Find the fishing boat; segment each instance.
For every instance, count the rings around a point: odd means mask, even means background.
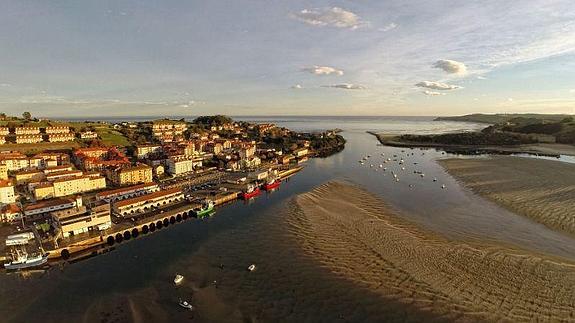
[[[192,210],[197,218],[203,218],[210,215],[214,213],[214,205],[213,201],[209,200],[205,200],[201,205],[202,206],[197,207]]]
[[[274,179],[269,181],[263,185],[264,190],[268,191],[276,188],[280,186],[281,182],[279,179]]]
[[[31,232],[22,233],[8,236],[5,242],[8,249],[7,257],[10,261],[4,264],[5,269],[10,270],[14,270],[31,268],[41,266],[47,262],[49,254],[44,252],[44,250],[39,246],[37,252],[29,253],[26,247],[30,245],[30,241],[34,240],[35,235]]]
[[[249,184],[246,190],[242,192],[241,197],[245,200],[251,199],[252,198],[260,194],[260,189],[259,187],[252,184]]]
[[[177,285],[181,284],[182,280],[183,282],[184,277],[183,275],[177,274],[174,279],[174,284]]]
[[[251,264],[248,268],[248,271],[252,272],[253,271],[256,269],[256,265],[255,264]]]
[[[193,306],[189,303],[190,302],[184,301],[180,299],[179,301],[179,305],[184,308],[191,310],[193,310]]]

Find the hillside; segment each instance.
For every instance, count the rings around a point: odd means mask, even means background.
[[[496,124],[505,123],[517,118],[526,119],[530,119],[542,121],[553,122],[558,122],[568,117],[572,117],[571,115],[561,114],[468,114],[470,115],[456,116],[444,117],[440,117],[433,119],[436,121],[459,121],[470,122],[483,123]]]

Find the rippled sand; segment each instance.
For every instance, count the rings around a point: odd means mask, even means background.
[[[394,215],[383,202],[369,193],[357,187],[337,182],[332,182],[297,197],[288,215],[292,234],[296,236],[300,248],[332,273],[387,299],[395,301],[448,320],[467,321],[483,320],[534,321],[574,321],[575,315],[575,264],[564,260],[488,244],[453,242],[431,233],[423,231]]]
[[[517,213],[531,218],[554,229],[560,230],[575,235],[575,165],[556,161],[542,160],[504,156],[485,159],[451,159],[439,161],[445,168],[460,181],[477,193]]]

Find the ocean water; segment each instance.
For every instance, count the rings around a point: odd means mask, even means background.
[[[403,173],[396,164],[387,168],[400,174],[401,182],[394,182],[390,176],[361,165],[356,161],[367,154],[374,156],[407,154],[405,149],[379,146],[376,138],[365,131],[396,133],[430,133],[481,129],[482,125],[464,123],[434,122],[432,118],[300,117],[265,118],[244,116],[243,120],[271,122],[299,131],[314,131],[339,128],[348,142],[344,151],[327,158],[310,160],[304,170],[282,184],[279,190],[262,195],[247,204],[240,201],[219,209],[214,217],[200,221],[189,221],[126,243],[106,254],[25,277],[18,275],[0,275],[0,316],[3,321],[26,322],[59,322],[63,321],[120,322],[136,318],[141,321],[260,322],[415,321],[441,319],[380,297],[333,274],[301,252],[286,228],[281,212],[291,198],[328,181],[336,179],[354,182],[384,199],[404,217],[430,230],[441,233],[451,239],[475,239],[491,240],[564,257],[575,259],[575,240],[530,220],[516,215],[478,197],[462,187],[437,164],[436,160],[447,156],[434,150],[413,149],[406,163],[407,171]],[[177,306],[178,299],[187,299],[197,308],[193,313]],[[183,285],[175,289],[172,281],[177,272],[186,277]],[[253,274],[245,270],[252,262],[259,266]],[[426,180],[415,174],[413,170],[425,172]]]

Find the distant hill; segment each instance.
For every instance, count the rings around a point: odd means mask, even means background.
[[[439,117],[433,120],[438,121],[461,121],[481,123],[496,124],[500,124],[510,122],[514,119],[527,119],[543,121],[550,122],[559,122],[568,117],[572,117],[572,115],[560,114],[468,114],[470,115],[457,116],[443,117]]]

